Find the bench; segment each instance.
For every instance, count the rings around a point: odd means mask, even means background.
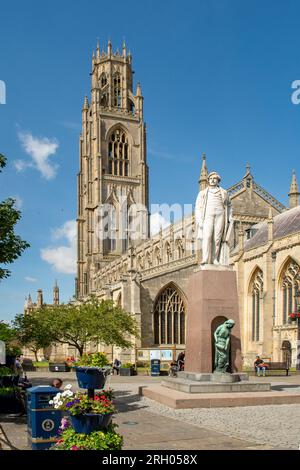
[[[282,370],[286,371],[286,376],[290,375],[289,374],[289,367],[288,363],[284,362],[278,362],[266,361],[264,362],[266,365],[266,372],[276,370]],[[255,367],[255,371],[256,373],[256,369]]]

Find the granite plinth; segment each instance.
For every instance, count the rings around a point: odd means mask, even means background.
[[[150,387],[139,387],[139,394],[153,400],[175,409],[202,408],[229,407],[254,406],[289,404],[300,404],[300,394],[291,392],[273,391],[266,392],[264,391],[259,392],[213,393],[187,393],[158,385],[151,385]]]
[[[271,388],[271,384],[269,383],[242,381],[228,383],[224,382],[224,383],[219,382],[207,381],[208,382],[200,381],[195,381],[186,379],[176,378],[167,378],[161,381],[161,385],[164,387],[183,392],[190,394],[197,393],[203,393],[207,394],[212,393],[221,393],[244,392],[268,392]]]
[[[186,342],[185,371],[190,372],[211,373],[214,368],[215,354],[214,339],[213,334],[217,327],[225,321],[229,319],[234,320],[235,324],[231,336],[230,363],[230,372],[240,372],[242,368],[239,310],[236,277],[236,273],[228,268],[221,266],[215,267],[213,270],[211,266],[204,266],[194,271],[190,278],[187,291],[188,303],[187,335]]]
[[[177,373],[177,377],[181,379],[185,379],[193,381],[210,382],[222,382],[220,383],[228,382],[228,383],[244,381],[248,381],[249,377],[247,373],[235,373],[231,374],[227,373],[220,373],[216,372],[212,373],[205,373],[191,372],[181,371]]]

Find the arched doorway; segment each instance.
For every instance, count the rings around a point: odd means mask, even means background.
[[[158,345],[162,345],[166,344],[171,345],[184,345],[186,340],[186,310],[184,301],[179,291],[174,284],[170,284],[163,289],[155,300],[154,307],[154,319],[153,323],[154,329],[154,344]]]
[[[282,342],[281,351],[282,349],[282,361],[286,363],[289,368],[291,366],[292,354],[292,349],[290,341],[285,340],[285,341]]]

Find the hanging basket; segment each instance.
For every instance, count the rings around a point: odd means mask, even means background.
[[[93,367],[77,366],[75,368],[78,384],[80,388],[89,389],[101,389],[104,387],[106,379],[106,373],[102,369],[97,367]]]
[[[72,425],[76,433],[85,434],[89,434],[95,431],[99,431],[106,428],[111,422],[113,414],[96,414],[89,413],[75,416],[70,416]]]

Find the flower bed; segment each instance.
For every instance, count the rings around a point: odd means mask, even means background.
[[[97,431],[87,435],[85,434],[79,434],[74,431],[71,426],[61,432],[60,438],[55,445],[50,448],[50,450],[121,450],[123,443],[123,438],[115,431],[116,425],[111,423],[105,432],[101,431]]]
[[[122,450],[123,439],[115,430],[117,425],[111,423],[112,415],[115,411],[112,400],[113,396],[112,390],[104,390],[99,393],[92,399],[85,394],[79,392],[73,393],[71,390],[72,385],[67,385],[62,393],[59,393],[48,403],[54,405],[54,409],[59,409],[69,412],[70,416],[62,419],[59,432],[60,438],[55,445],[51,447],[51,450]]]
[[[49,404],[53,404],[55,409],[59,409],[64,411],[68,411],[73,416],[89,413],[102,414],[111,414],[115,412],[115,408],[112,401],[113,395],[111,390],[104,390],[100,392],[95,395],[94,399],[89,398],[86,394],[79,392],[75,393],[71,391],[72,385],[68,384],[70,385],[66,385],[64,391],[56,394],[53,399],[49,401]]]

